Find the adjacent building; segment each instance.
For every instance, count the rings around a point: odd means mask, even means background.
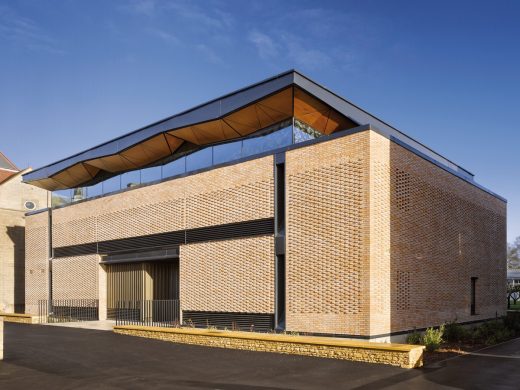
[[[25,250],[25,213],[32,210],[46,208],[49,194],[46,190],[22,183],[22,175],[31,169],[21,170],[14,165],[5,155],[0,152],[0,312],[23,312],[25,299],[25,268],[24,264]]]
[[[376,340],[449,321],[469,322],[482,321],[506,313],[506,200],[476,183],[473,174],[296,71],[289,71],[193,108],[24,175],[24,182],[54,192],[53,207],[28,213],[26,224],[26,312],[36,314],[39,299],[99,299],[100,318],[115,316],[119,301],[179,299],[183,322],[223,326],[255,324],[257,330],[275,329]]]

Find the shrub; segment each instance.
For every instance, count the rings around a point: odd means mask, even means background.
[[[508,328],[502,320],[497,320],[484,323],[474,329],[472,336],[475,342],[481,342],[489,345],[498,343],[506,340],[510,338],[513,334],[512,330]]]
[[[413,345],[421,344],[421,338],[422,340],[421,334],[417,332],[415,328],[414,327],[414,332],[408,335],[406,339],[406,342],[409,344],[415,344]]]
[[[422,338],[422,342],[426,347],[426,351],[434,351],[439,348],[443,340],[443,335],[445,327],[444,325],[440,325],[439,329],[431,328],[427,328]]]
[[[508,312],[506,316],[505,318],[504,316],[504,325],[511,331],[513,335],[520,335],[520,313],[516,312]]]
[[[445,323],[444,333],[442,337],[444,341],[453,342],[459,342],[467,340],[470,336],[470,332],[460,324],[456,323],[456,319],[451,322]]]

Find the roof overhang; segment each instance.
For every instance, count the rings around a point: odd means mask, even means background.
[[[231,93],[112,140],[24,175],[24,182],[50,190],[55,190],[90,185],[127,171],[161,164],[209,145],[249,136],[276,123],[294,117],[308,124],[326,135],[342,130],[365,124],[373,125],[389,137],[407,144],[468,180],[472,180],[474,175],[389,125],[299,73],[292,70]]]

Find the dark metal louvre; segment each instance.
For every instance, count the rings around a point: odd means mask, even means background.
[[[54,257],[65,257],[83,255],[97,253],[97,243],[86,243],[88,244],[83,244],[54,248]]]
[[[226,328],[232,330],[254,331],[261,332],[267,332],[273,330],[274,326],[274,314],[260,313],[243,313],[221,312],[186,311],[183,311],[183,320],[184,324],[191,325],[198,327],[204,327],[213,326],[221,329]]]
[[[207,241],[245,237],[261,235],[267,235],[274,234],[274,221],[273,218],[234,223],[222,225],[186,230],[186,243],[193,243]]]
[[[154,248],[160,248],[176,246],[183,244],[219,240],[274,234],[274,219],[271,218],[248,221],[184,230],[120,239],[106,241],[54,248],[54,257],[61,257],[100,253],[101,254],[109,254],[127,251],[131,251]]]
[[[99,253],[108,253],[135,249],[159,247],[182,244],[185,240],[185,231],[175,231],[173,232],[161,233],[144,236],[135,237],[99,242]]]

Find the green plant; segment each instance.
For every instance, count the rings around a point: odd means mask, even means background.
[[[516,312],[508,312],[506,316],[504,318],[504,324],[513,334],[514,335],[520,335],[520,313]]]
[[[461,325],[457,323],[455,318],[453,321],[445,324],[444,332],[443,336],[443,340],[449,342],[461,342],[466,340],[469,338],[469,334],[468,330]]]
[[[499,320],[495,320],[484,323],[478,327],[474,328],[472,336],[474,342],[484,343],[489,345],[498,343],[504,341],[508,339],[513,335],[513,331],[505,325],[505,321]]]
[[[415,328],[414,327],[414,332],[408,335],[406,339],[407,344],[412,344],[416,345],[421,344],[422,338],[421,334],[417,332]]]
[[[434,351],[438,349],[441,344],[443,340],[443,335],[445,327],[446,326],[442,325],[437,329],[433,328],[427,328],[422,338],[422,342],[426,347],[426,351]]]

